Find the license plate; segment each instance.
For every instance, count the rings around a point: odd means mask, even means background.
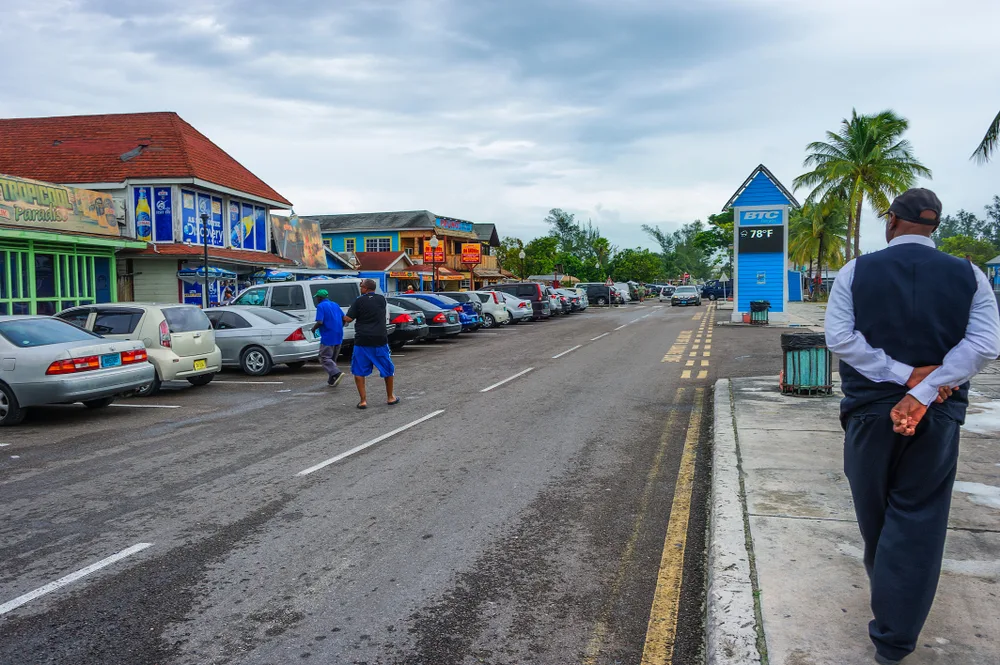
[[[194,370],[201,370],[206,369],[207,365],[207,360],[203,359],[199,360],[195,360],[193,366]]]
[[[100,357],[100,366],[103,368],[108,368],[121,366],[121,357],[119,353],[114,353],[112,354],[105,354]]]

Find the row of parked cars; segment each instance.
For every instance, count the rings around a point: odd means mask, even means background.
[[[20,424],[27,408],[37,405],[80,402],[90,409],[108,407],[120,394],[155,395],[165,381],[184,380],[198,387],[210,383],[223,367],[236,367],[253,376],[264,376],[278,363],[296,371],[318,356],[320,341],[312,329],[315,318],[315,293],[324,288],[345,311],[360,294],[360,279],[343,278],[278,283],[252,287],[239,294],[230,305],[204,310],[188,304],[149,304],[128,302],[86,305],[66,309],[53,316],[0,316],[0,426]],[[590,303],[585,289],[556,289],[532,282],[496,285],[481,291],[430,293],[424,292],[387,294],[387,331],[390,347],[399,348],[406,343],[456,337],[483,328],[493,328],[585,311]],[[345,326],[344,353],[349,353],[354,341],[354,323]]]

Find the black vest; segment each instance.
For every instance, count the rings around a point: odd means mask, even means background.
[[[963,339],[969,321],[972,302],[977,289],[977,281],[971,265],[968,261],[916,243],[903,243],[874,253],[861,256],[856,260],[852,289],[855,326],[873,348],[884,350],[891,358],[915,367],[942,364],[945,355]],[[842,419],[861,406],[875,402],[901,400],[908,390],[905,386],[889,382],[872,382],[841,360],[840,369],[844,398],[841,404]],[[963,423],[968,400],[968,382],[942,404],[932,404],[930,408],[942,411]]]

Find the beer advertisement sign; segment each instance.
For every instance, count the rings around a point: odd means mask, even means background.
[[[0,175],[0,225],[21,226],[60,232],[77,232],[115,236],[120,236],[115,216],[113,198],[108,194],[4,175]]]
[[[481,243],[464,243],[461,245],[462,255],[462,263],[467,264],[479,264],[481,261]]]

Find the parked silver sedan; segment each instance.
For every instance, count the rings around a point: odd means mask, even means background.
[[[511,323],[516,324],[525,321],[531,321],[533,316],[532,302],[521,299],[502,291],[495,291],[503,301],[511,316]]]
[[[216,342],[222,353],[222,366],[239,367],[248,375],[263,376],[270,372],[274,364],[284,364],[293,369],[300,369],[308,360],[317,359],[321,340],[312,331],[313,322],[305,323],[291,315],[275,309],[252,306],[227,306],[209,309],[206,313],[215,331]]]
[[[59,319],[37,316],[0,316],[0,426],[17,425],[24,419],[26,408],[39,405],[81,402],[88,408],[102,408],[110,405],[116,396],[136,390],[151,383],[155,376],[155,369],[148,361],[146,349],[140,340],[108,340]]]

